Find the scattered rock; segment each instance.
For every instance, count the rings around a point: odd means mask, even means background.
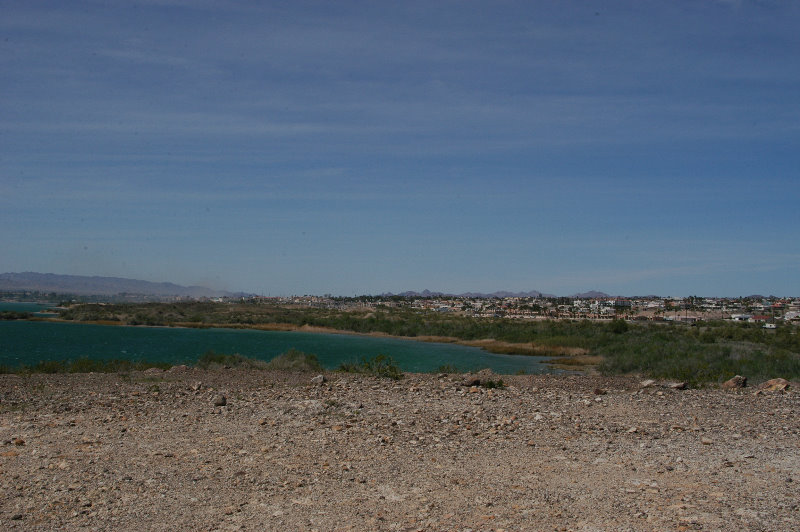
[[[225,395],[220,394],[216,396],[215,395],[213,402],[214,406],[215,406],[219,407],[226,406],[227,402],[227,399]]]
[[[686,382],[673,382],[668,385],[669,388],[677,390],[684,390],[688,387]]]
[[[739,375],[737,375],[732,378],[726,381],[721,385],[722,389],[738,389],[746,387],[747,378]]]
[[[455,530],[642,529],[661,530],[685,526],[687,530],[800,530],[795,494],[800,472],[795,450],[799,428],[796,393],[765,393],[762,399],[707,386],[678,394],[666,379],[639,391],[642,378],[562,375],[489,376],[509,382],[509,388],[493,395],[483,386],[455,388],[463,376],[407,374],[404,381],[375,380],[356,374],[338,374],[323,386],[308,385],[315,373],[191,369],[160,382],[161,395],[142,394],[142,379],[110,379],[105,375],[0,375],[3,400],[0,416],[0,522],[8,529],[74,530],[112,522],[115,529],[199,528],[301,530],[451,529]],[[231,408],[210,406],[210,402],[232,395]],[[489,474],[491,484],[474,481]]]
[[[327,380],[326,378],[323,374],[319,374],[311,379],[311,383],[316,385],[323,384]]]
[[[200,382],[198,381],[194,383],[190,387],[192,391],[198,391],[202,388],[203,384]]]
[[[656,384],[656,381],[652,379],[648,379],[646,380],[641,382],[640,385],[641,388],[645,388],[650,387]]]

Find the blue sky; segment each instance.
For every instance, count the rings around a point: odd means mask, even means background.
[[[0,2],[0,270],[118,276],[272,294],[361,294],[430,289],[448,291],[538,290],[564,295],[595,289],[622,295],[800,295],[800,3],[779,1],[479,2],[252,2],[187,0]]]

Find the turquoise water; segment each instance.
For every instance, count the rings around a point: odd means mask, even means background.
[[[0,312],[4,311],[25,312],[34,312],[32,313],[40,312],[57,304],[58,303],[48,303],[26,302],[6,302],[0,301]]]
[[[88,324],[12,321],[0,321],[0,365],[14,367],[24,364],[31,365],[44,360],[73,360],[84,356],[94,359],[127,359],[190,364],[208,350],[227,354],[237,353],[249,357],[267,360],[292,348],[316,354],[324,368],[333,369],[343,362],[356,362],[362,357],[368,358],[381,354],[391,356],[402,370],[412,372],[431,372],[443,365],[451,365],[462,371],[489,368],[501,374],[512,374],[522,370],[528,373],[551,372],[542,362],[543,357],[535,357],[492,354],[477,348],[450,344],[427,343],[394,338],[382,338],[346,335],[246,330],[161,328],[92,325]]]

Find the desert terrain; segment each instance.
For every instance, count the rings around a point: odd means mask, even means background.
[[[398,381],[355,374],[327,373],[324,383],[314,383],[310,374],[231,369],[209,371],[182,367],[125,374],[0,375],[0,528],[15,530],[736,530],[800,530],[800,397],[795,386],[783,391],[678,389],[632,377],[570,376],[503,376],[504,389],[475,385],[462,375],[410,375]]]

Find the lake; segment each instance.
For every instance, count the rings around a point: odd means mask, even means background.
[[[43,360],[73,360],[78,358],[143,360],[181,364],[192,364],[205,352],[212,350],[218,353],[237,354],[257,359],[268,360],[293,348],[317,355],[321,364],[328,369],[333,369],[343,362],[358,362],[361,357],[371,358],[379,354],[390,355],[402,370],[410,372],[432,372],[446,364],[463,371],[490,368],[498,373],[511,374],[523,371],[530,374],[554,372],[543,364],[544,357],[492,354],[481,349],[453,344],[427,343],[404,339],[335,334],[223,329],[198,329],[110,326],[74,323],[14,321],[0,321],[0,365],[15,367],[22,364],[31,365]]]
[[[12,302],[0,301],[0,312],[5,311],[23,312],[38,313],[57,305],[59,303],[33,302]]]

